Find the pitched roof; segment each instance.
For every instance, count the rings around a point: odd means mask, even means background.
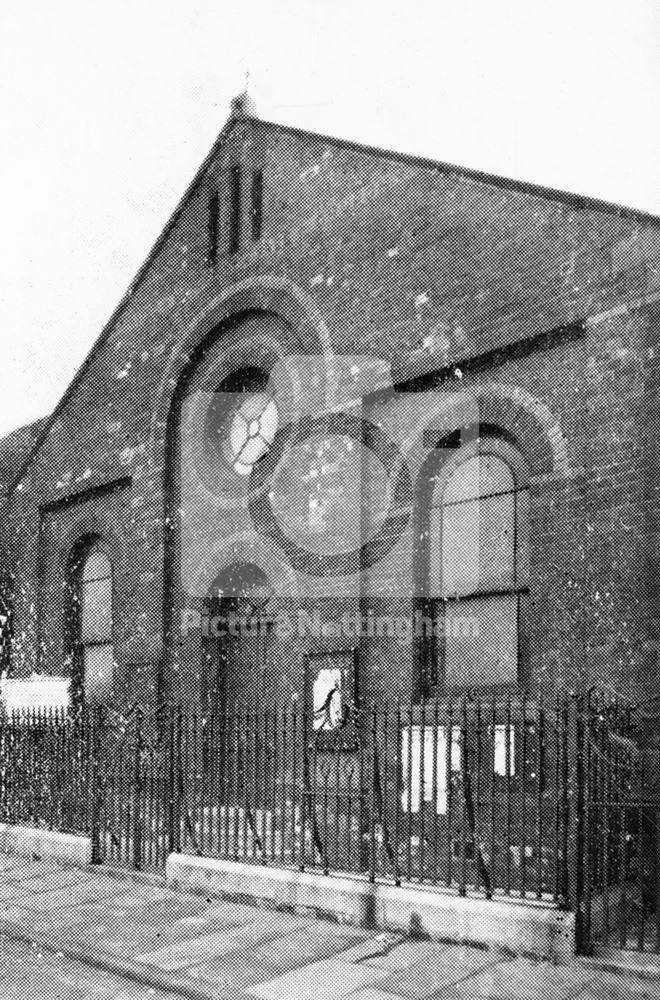
[[[513,179],[420,156],[397,152],[269,121],[241,113],[232,113],[220,132],[123,296],[113,311],[74,377],[50,415],[27,426],[35,429],[31,444],[24,448],[7,467],[13,474],[7,481],[3,474],[4,466],[0,464],[0,488],[6,493],[11,493],[22,479],[66,402],[83,378],[109,332],[128,304],[155,257],[175,226],[190,198],[205,175],[207,169],[233,127],[236,123],[249,121],[252,126],[265,131],[272,131],[352,150],[367,156],[378,156],[409,165],[434,170],[440,174],[465,178],[503,190],[516,191],[570,206],[575,209],[596,211],[660,228],[660,217],[641,210],[528,182]],[[20,428],[12,434],[20,435],[28,428]]]
[[[34,446],[49,418],[46,416],[15,429],[0,439],[0,495],[7,495],[20,469],[26,460],[31,456]]]

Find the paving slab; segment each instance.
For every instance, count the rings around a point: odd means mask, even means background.
[[[444,946],[427,942],[428,952],[413,963],[388,975],[380,985],[383,990],[399,994],[407,1000],[426,1000],[434,994],[443,991],[495,964],[499,957],[494,953],[471,947],[456,945]]]
[[[350,964],[333,958],[308,965],[268,981],[249,987],[245,992],[259,1000],[328,1000],[338,1000],[356,992],[360,988],[374,985],[383,978],[383,971],[360,964]]]
[[[372,959],[376,959],[381,956],[390,951],[396,944],[401,943],[404,939],[402,935],[395,935],[383,933],[379,933],[376,937],[369,937],[365,940],[343,951],[336,956],[340,960],[348,962],[362,962]]]
[[[249,924],[258,921],[260,912],[254,906],[239,904],[213,902],[216,904],[211,906],[207,900],[201,900],[204,908],[198,913],[179,917],[176,923],[182,926],[189,926],[198,928],[199,933],[209,930],[217,930],[227,927]],[[199,897],[187,897],[193,899],[199,899]]]
[[[2,856],[0,860],[0,927],[13,928],[17,938],[29,934],[49,948],[37,961],[28,946],[11,977],[3,967],[2,938],[0,934],[0,999],[89,1000],[102,996],[117,1000],[140,1000],[144,997],[252,998],[258,1000],[462,1000],[637,1000],[660,1000],[660,972],[653,982],[655,956],[643,956],[645,981],[638,969],[619,969],[621,955],[605,956],[610,965],[596,966],[597,959],[581,959],[565,965],[504,957],[502,953],[454,944],[407,938],[403,933],[380,933],[262,907],[182,892],[152,881],[61,865]],[[46,977],[29,978],[38,965]],[[99,967],[84,966],[86,956]],[[154,984],[147,989],[138,984],[141,980]]]
[[[479,974],[457,983],[457,992],[467,998],[487,998],[491,1000],[566,1000],[578,996],[582,999],[584,989],[594,983],[594,974],[577,966],[556,966],[546,962],[537,962],[518,958],[493,965]],[[608,994],[601,992],[601,1000],[609,1000]]]
[[[577,1000],[657,1000],[660,996],[660,978],[656,983],[651,982],[637,981],[629,977],[623,978],[621,976],[605,973],[596,976],[586,989],[579,993]],[[550,994],[546,1000],[555,1000]]]
[[[147,909],[140,921],[129,918],[114,917],[114,919],[85,927],[77,924],[68,929],[65,939],[96,948],[106,954],[127,957],[135,960],[139,954],[175,947],[185,950],[200,937],[198,928],[186,926],[182,927],[175,922],[150,922]]]
[[[17,877],[17,873],[12,872],[12,877],[7,877],[4,871],[0,876],[0,903],[12,905],[18,897],[25,903],[36,896],[42,896],[48,893],[59,891],[73,885],[84,883],[84,876],[80,871],[65,870],[60,872],[40,874],[29,873],[22,877]]]
[[[358,990],[357,992],[350,994],[350,1000],[404,1000],[399,995],[393,994],[374,987],[366,987],[368,988]]]
[[[141,985],[124,980],[119,976],[88,965],[44,952],[33,946],[0,938],[0,995],[3,1000],[181,1000],[180,994],[153,988],[146,984]]]
[[[243,951],[219,961],[215,960],[185,971],[191,982],[198,982],[213,990],[213,997],[229,998],[246,997],[248,989],[253,986],[282,975],[282,970],[277,966],[266,966],[261,962],[257,962],[249,951]],[[287,993],[280,995],[279,1000],[289,1000]]]
[[[154,951],[134,956],[137,962],[154,966],[166,971],[179,971],[221,956],[225,957],[237,951],[236,938],[229,938],[229,931],[223,930],[218,932],[190,938],[183,942],[179,941]]]
[[[296,931],[304,930],[306,926],[302,919],[280,914],[262,914],[261,920],[224,929],[219,932],[201,936],[180,946],[173,945],[134,956],[136,961],[170,971],[178,970],[221,958],[226,959],[229,964],[231,958],[241,952],[252,953],[261,945]]]
[[[382,954],[365,959],[365,964],[390,971],[398,971],[405,970],[421,962],[435,966],[445,955],[450,948],[455,947],[446,943],[421,940],[404,940],[385,950]],[[485,953],[479,952],[480,956]]]
[[[261,960],[268,965],[277,965],[284,972],[331,957],[341,958],[341,953],[356,941],[363,941],[366,932],[348,926],[338,927],[320,923],[313,923],[301,930],[283,937],[279,937],[260,946],[254,952],[255,961]]]
[[[119,887],[109,885],[107,880],[95,880],[93,877],[87,880],[76,882],[66,887],[54,889],[49,892],[25,896],[20,891],[10,900],[6,900],[4,905],[0,906],[0,918],[14,922],[23,922],[28,925],[32,924],[48,914],[58,915],[75,909],[86,903],[93,902],[116,895]]]

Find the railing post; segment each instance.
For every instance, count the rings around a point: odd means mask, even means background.
[[[656,920],[655,933],[655,953],[660,955],[660,807],[657,807],[653,813],[651,818],[655,820],[655,825],[651,824],[651,832],[654,839],[652,842],[655,852],[655,916]]]
[[[103,804],[101,775],[102,769],[102,740],[103,710],[101,705],[95,705],[92,709],[87,711],[86,725],[91,726],[91,739],[88,744],[91,748],[91,768],[89,793],[90,805],[91,864],[102,864],[101,837],[101,813]]]
[[[571,815],[569,848],[570,852],[569,873],[570,877],[569,898],[575,917],[575,945],[577,954],[582,954],[588,950],[589,944],[585,934],[586,930],[584,916],[584,874],[585,828],[584,812],[585,808],[585,771],[584,748],[585,737],[584,700],[582,696],[577,696],[575,702],[574,723],[572,727],[572,737],[573,751],[571,755],[573,767],[573,773],[570,778],[571,790]]]
[[[136,706],[135,715],[135,736],[134,759],[133,792],[133,866],[136,870],[141,869],[143,858],[143,846],[142,781],[142,710]]]
[[[169,716],[168,757],[167,805],[168,813],[168,853],[180,853],[180,822],[178,785],[177,781],[178,770],[181,766],[181,718],[174,706],[170,706]]]
[[[7,772],[9,764],[10,755],[7,751],[6,740],[6,716],[4,707],[0,701],[0,819],[5,823],[7,819]]]

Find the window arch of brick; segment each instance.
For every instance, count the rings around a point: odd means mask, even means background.
[[[91,536],[80,540],[73,549],[69,562],[66,584],[67,591],[66,624],[67,643],[72,677],[72,697],[74,702],[102,703],[111,700],[115,667],[113,629],[113,567],[108,548],[100,537]]]

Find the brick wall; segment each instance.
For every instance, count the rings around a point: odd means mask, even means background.
[[[377,356],[398,382],[415,378],[408,391],[477,394],[492,420],[500,418],[519,439],[534,472],[531,488],[530,672],[533,680],[603,682],[641,695],[658,687],[658,613],[655,595],[658,525],[657,420],[658,309],[627,307],[660,291],[660,223],[570,200],[554,200],[530,189],[501,186],[446,168],[371,152],[250,120],[229,127],[136,283],[116,312],[82,377],[69,393],[12,501],[5,532],[17,570],[14,670],[25,673],[36,666],[57,673],[62,651],[60,576],[69,543],[87,524],[112,537],[118,554],[115,588],[119,696],[154,690],[161,672],[172,696],[201,692],[200,643],[176,641],[165,655],[164,630],[175,625],[184,601],[176,537],[166,552],[165,517],[176,523],[178,481],[167,419],[180,378],[194,375],[198,361],[223,363],[231,337],[223,330],[232,316],[262,311],[279,316],[280,333],[289,350]],[[360,651],[363,673],[378,691],[409,692],[413,670],[411,648],[398,646],[394,655],[373,641]],[[229,254],[228,170],[240,162],[244,205],[240,252]],[[249,204],[251,170],[264,173],[264,227],[262,240],[251,242]],[[209,197],[220,194],[217,261],[207,266]],[[411,605],[405,558],[389,585],[390,600],[404,611]],[[295,689],[305,651],[281,647],[278,662],[291,674],[281,690]],[[367,403],[374,413],[396,415],[395,402],[381,395]],[[209,534],[230,536],[236,525],[222,523],[216,512]]]

